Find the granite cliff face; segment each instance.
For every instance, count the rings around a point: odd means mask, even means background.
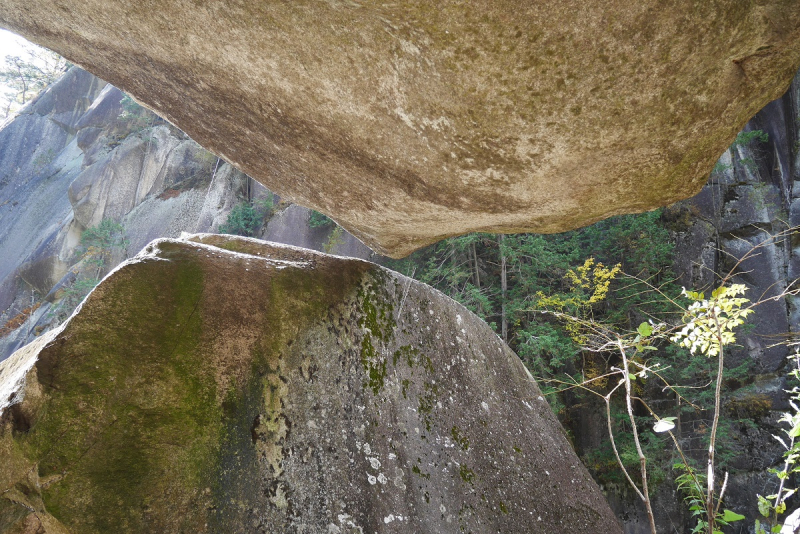
[[[107,219],[121,224],[128,249],[118,248],[93,276],[98,278],[153,239],[160,237],[177,237],[183,232],[216,231],[237,203],[271,197],[269,191],[201,147],[176,128],[130,101],[116,88],[76,67],[24,109],[15,119],[0,129],[0,360],[64,318],[70,310],[54,313],[86,268],[79,244],[81,233]],[[276,199],[270,218],[263,223],[256,235],[265,239],[352,256],[367,258],[373,253],[351,235],[336,229],[334,223],[314,229],[308,225],[310,210]]]
[[[748,285],[750,299],[765,299],[778,294],[800,277],[800,250],[795,236],[781,233],[800,224],[800,103],[800,75],[798,74],[787,92],[753,117],[730,148],[723,154],[712,172],[708,183],[696,197],[668,208],[666,216],[676,235],[677,270],[685,287],[707,288],[724,275],[753,247],[763,243],[757,252],[734,270],[736,280]],[[734,365],[747,358],[757,362],[760,373],[773,373],[784,366],[787,350],[785,346],[769,347],[788,334],[800,331],[800,317],[795,299],[769,302],[759,306],[753,331],[745,335],[743,347],[735,353]]]
[[[743,2],[568,0],[523,3],[505,0],[398,2],[230,2],[210,4],[170,0],[153,3],[122,3],[103,0],[5,0],[0,7],[0,24],[59,53],[135,96],[202,144],[282,196],[327,213],[377,251],[399,256],[447,236],[471,232],[556,232],[582,226],[614,214],[646,210],[691,196],[701,188],[716,160],[754,113],[783,93],[800,65],[800,5],[794,0]]]
[[[0,532],[90,533],[127,532],[329,532],[391,532],[618,533],[622,531],[601,493],[573,451],[538,388],[515,354],[476,316],[432,288],[370,263],[228,236],[201,234],[180,240],[158,239],[107,277],[61,330],[53,331],[0,364],[4,397],[0,428],[0,488]]]

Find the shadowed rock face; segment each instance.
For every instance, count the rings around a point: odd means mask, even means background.
[[[160,239],[103,281],[61,332],[53,331],[0,364],[0,393],[4,402],[23,375],[22,402],[5,408],[0,419],[0,486],[5,490],[0,501],[0,532],[28,531],[97,533],[120,532],[327,532],[620,533],[620,528],[594,482],[571,449],[544,399],[521,363],[486,324],[459,305],[429,287],[363,261],[339,258],[242,238],[202,234],[185,241]]]
[[[280,195],[325,212],[378,251],[399,256],[440,238],[473,230],[556,232],[580,226],[614,214],[650,209],[692,195],[700,189],[715,161],[750,117],[785,90],[800,63],[800,4],[794,0],[693,2],[571,0],[523,3],[508,0],[461,2],[436,1],[380,3],[331,0],[326,2],[142,2],[6,0],[0,8],[0,24],[55,50],[126,91]]]

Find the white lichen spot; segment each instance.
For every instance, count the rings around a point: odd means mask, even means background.
[[[458,326],[462,324],[462,318],[460,314],[457,314],[456,317]]]
[[[397,458],[396,454],[394,453],[389,453],[388,458],[389,460],[393,460]]]
[[[377,479],[374,475],[368,474],[368,481],[370,485],[374,485],[377,483]]]
[[[368,443],[364,443],[366,444],[363,444],[363,451],[365,455],[370,455],[371,453],[371,448],[369,444]]]
[[[440,510],[442,514],[446,513],[446,509],[444,505],[442,503],[440,506]]]
[[[380,468],[381,467],[381,463],[378,459],[373,457],[368,457],[370,458],[367,458],[372,468],[376,470]]]
[[[406,485],[403,482],[403,478],[405,474],[403,470],[399,467],[395,467],[395,477],[393,480],[394,486],[404,491],[406,489]]]
[[[377,479],[380,484],[385,485],[388,481],[387,477],[382,473],[380,473],[377,478]]]
[[[488,412],[489,410],[489,404],[484,401],[480,403],[482,404],[481,405],[484,410]]]
[[[338,519],[341,524],[346,527],[350,527],[349,530],[351,532],[356,531],[363,534],[363,529],[354,522],[349,514],[339,514]]]
[[[288,500],[284,491],[282,484],[279,484],[275,492],[274,496],[269,499],[278,509],[283,510],[288,509]]]

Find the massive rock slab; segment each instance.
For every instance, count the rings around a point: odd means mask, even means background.
[[[0,417],[0,532],[205,532],[326,532],[618,533],[622,532],[599,490],[573,452],[547,404],[519,360],[481,320],[439,292],[376,265],[243,238],[203,234],[184,240],[159,239],[104,280],[61,331],[53,331],[0,364],[0,394],[14,403]]]
[[[687,197],[699,191],[716,160],[749,118],[784,91],[800,63],[800,4],[795,0],[697,2],[690,0],[663,1],[573,0],[522,3],[508,0],[398,2],[388,3],[331,0],[324,2],[110,2],[106,0],[4,0],[0,6],[0,24],[56,51],[126,91],[280,195],[325,212],[378,251],[399,256],[446,236],[475,230],[556,232],[577,227],[617,213],[645,210]]]

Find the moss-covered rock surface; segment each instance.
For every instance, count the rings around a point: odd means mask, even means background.
[[[431,288],[368,263],[228,236],[197,235],[185,240],[158,240],[104,280],[63,329],[0,364],[2,392],[25,376],[0,417],[0,533],[216,532],[222,533],[527,532],[611,533],[621,531],[598,489],[569,446],[549,407],[515,355],[475,316]]]

